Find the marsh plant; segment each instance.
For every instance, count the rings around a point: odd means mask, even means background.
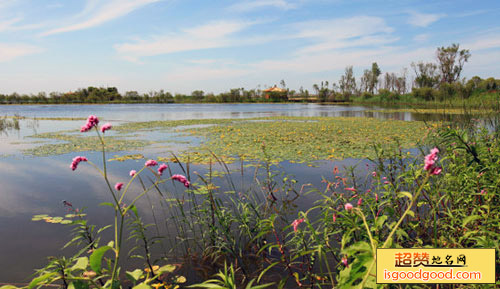
[[[268,155],[265,143],[261,145],[262,161],[253,164],[254,172],[252,185],[243,185],[244,161],[240,163],[241,185],[236,185],[237,173],[213,153],[206,174],[192,173],[189,162],[183,164],[173,155],[173,161],[184,173],[174,175],[169,164],[160,164],[155,160],[147,160],[140,169],[130,171],[127,182],[112,184],[107,174],[105,132],[113,127],[108,124],[98,127],[98,118],[91,115],[81,132],[95,130],[102,146],[102,169],[84,156],[75,157],[70,167],[75,170],[84,163],[94,166],[104,178],[111,202],[103,204],[112,208],[114,218],[109,226],[98,228],[88,223],[84,212],[67,203],[70,212],[65,217],[35,216],[34,220],[66,224],[73,227],[73,238],[70,243],[81,250],[72,257],[52,258],[47,266],[37,271],[36,276],[25,288],[30,289],[54,284],[66,288],[110,288],[133,287],[138,289],[161,288],[365,288],[385,287],[375,283],[376,248],[496,248],[496,271],[500,269],[499,257],[500,217],[500,143],[497,130],[474,125],[466,129],[443,126],[428,127],[420,154],[410,154],[398,146],[388,147],[373,145],[374,156],[362,175],[354,168],[339,169],[335,166],[331,175],[323,177],[322,187],[315,188],[308,184],[302,184],[279,169]],[[162,215],[156,215],[152,205],[154,224],[145,224],[136,206],[137,201],[152,192],[160,198],[155,207],[162,210]],[[130,270],[125,263],[131,255],[143,260],[143,268]],[[129,204],[124,204],[125,196],[129,196],[134,181],[142,189]],[[316,201],[304,211],[299,208],[296,202],[302,198],[311,198]],[[113,239],[102,243],[102,230],[113,230]],[[185,265],[197,274],[185,277],[178,272]],[[124,252],[124,243],[127,239],[135,242],[132,251]],[[167,184],[182,184],[183,191],[174,193]],[[170,228],[167,236],[159,237],[160,226]],[[164,256],[157,256],[153,253],[156,246],[163,247]],[[437,287],[421,283],[420,288]],[[454,288],[453,283],[439,288]],[[14,286],[5,286],[0,289],[14,289]],[[183,258],[173,259],[174,254]]]

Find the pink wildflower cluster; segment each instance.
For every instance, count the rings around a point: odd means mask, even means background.
[[[438,148],[434,148],[430,151],[431,153],[425,156],[425,162],[424,169],[430,172],[431,174],[436,175],[440,174],[442,170],[442,168],[440,167],[436,167],[434,166],[436,161],[438,160],[438,158],[437,154],[439,153],[439,149]]]
[[[161,176],[164,170],[168,168],[168,167],[167,165],[163,163],[163,164],[160,165],[158,169],[158,174]]]
[[[349,267],[348,260],[346,256],[342,257],[341,261],[342,263],[345,267]]]
[[[83,126],[82,126],[80,131],[82,132],[86,132],[93,128],[93,127],[98,125],[99,121],[97,117],[94,115],[90,115],[87,120],[87,123]]]
[[[115,189],[118,191],[120,191],[122,188],[124,184],[125,183],[120,182],[115,184]]]
[[[187,188],[189,188],[190,184],[190,183],[185,176],[177,174],[176,174],[172,176],[172,179],[180,182],[184,184],[183,185]]]
[[[296,232],[299,225],[300,224],[303,222],[304,222],[304,218],[300,218],[302,219],[297,219],[293,221],[291,225],[292,225],[295,232]]]
[[[131,170],[129,173],[130,176],[133,177],[134,177],[137,172],[135,171],[137,170]]]
[[[353,205],[350,203],[346,203],[344,206],[345,210],[347,210],[348,211],[353,209]]]
[[[70,166],[70,167],[73,171],[77,169],[78,164],[83,161],[83,162],[87,162],[89,160],[85,157],[81,156],[76,156],[78,157],[73,158],[72,162]]]
[[[153,160],[149,160],[145,162],[145,166],[149,167],[153,167],[158,165],[157,161]]]
[[[113,127],[112,126],[110,123],[108,123],[104,124],[101,128],[101,132],[104,133],[105,133],[105,131],[109,130]]]

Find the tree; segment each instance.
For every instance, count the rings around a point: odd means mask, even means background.
[[[469,51],[465,49],[459,50],[459,44],[452,44],[451,46],[438,48],[436,53],[439,64],[439,68],[441,73],[441,82],[452,83],[458,80],[464,65],[467,62],[471,55]]]
[[[348,99],[350,97],[349,96],[353,95],[356,89],[356,83],[355,78],[353,72],[353,67],[351,66],[347,66],[345,70],[345,74],[341,76],[340,80],[339,81],[339,85],[340,89],[344,96]]]
[[[369,88],[370,88],[370,84],[372,77],[372,71],[367,69],[365,69],[363,74],[360,80],[360,91],[364,92],[368,92]]]
[[[283,78],[280,82],[281,87],[284,89],[286,89],[286,84]]]
[[[416,64],[412,62],[411,66],[416,74],[415,80],[415,84],[417,88],[428,87],[432,88],[436,87],[439,82],[440,75],[437,71],[437,65],[433,63],[426,63],[420,62]]]
[[[193,99],[199,101],[203,100],[204,96],[204,92],[201,90],[196,90],[192,92],[191,95]]]
[[[374,93],[374,90],[378,82],[378,77],[380,76],[381,72],[381,71],[379,68],[377,63],[375,62],[373,63],[372,64],[371,73],[370,77],[371,76],[369,83],[369,89],[372,94]]]

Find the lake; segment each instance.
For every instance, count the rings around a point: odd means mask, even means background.
[[[88,115],[93,114],[98,116],[102,123],[110,122],[116,125],[142,121],[208,119],[274,117],[280,116],[293,117],[355,117],[409,121],[422,120],[439,120],[447,117],[436,113],[426,114],[409,111],[385,111],[382,107],[306,104],[109,104],[105,105],[20,105],[0,106],[0,116],[22,116],[19,129],[7,129],[0,132],[0,266],[0,282],[26,282],[35,269],[43,267],[47,261],[46,256],[70,254],[72,249],[60,249],[69,239],[69,228],[62,225],[31,221],[32,216],[38,214],[48,214],[52,216],[64,216],[66,209],[63,205],[63,199],[81,208],[85,206],[90,221],[98,226],[106,225],[110,215],[110,210],[97,204],[111,200],[101,177],[91,166],[83,164],[74,172],[68,168],[72,158],[83,153],[50,154],[46,156],[36,156],[25,151],[39,146],[56,144],[64,141],[55,139],[48,140],[30,137],[38,134],[71,130],[78,131]],[[321,183],[322,177],[330,174],[335,166],[341,167],[357,165],[357,172],[366,174],[370,165],[368,160],[349,159],[319,162],[313,166],[298,163],[282,162],[279,168],[295,176],[299,184],[310,183],[318,187],[325,186]],[[140,153],[147,158],[155,158],[158,153],[181,150],[189,142],[199,141],[192,138],[184,138],[181,142],[167,146],[153,145],[120,152],[119,154]],[[130,169],[140,169],[145,160],[129,160],[122,162],[110,162],[110,178],[125,181]],[[152,139],[161,142],[175,136],[175,132],[147,130],[137,134],[131,134],[128,138]],[[243,177],[238,178],[237,185],[243,188],[252,181],[253,168],[246,168]],[[144,199],[138,206],[146,221],[151,221],[154,216],[147,213],[153,203]],[[207,171],[207,165],[193,165],[190,169],[204,175]],[[101,156],[99,152],[86,152],[85,156],[99,161]],[[313,199],[302,198],[299,202],[300,206],[306,207],[312,205]],[[170,165],[174,173],[182,173],[180,166]],[[240,164],[236,163],[229,167],[237,171]],[[108,159],[116,153],[109,152]],[[112,130],[109,136],[117,134]],[[176,187],[180,194],[182,188]],[[130,202],[132,197],[124,200]]]

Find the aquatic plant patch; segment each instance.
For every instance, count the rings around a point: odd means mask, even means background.
[[[413,148],[426,132],[426,125],[422,122],[413,122],[390,120],[381,120],[370,118],[313,117],[312,117],[260,118],[265,121],[241,121],[229,122],[208,128],[188,130],[194,135],[203,136],[207,139],[200,147],[192,149],[200,152],[190,157],[203,160],[203,155],[211,158],[210,154],[205,154],[202,150],[209,150],[219,156],[235,156],[251,160],[262,160],[265,156],[274,161],[283,161],[302,162],[319,160],[353,158],[364,158],[373,156],[373,144],[377,143],[386,144],[398,144],[404,148]]]
[[[81,136],[73,135],[62,132],[55,133],[46,133],[35,135],[32,137],[62,141],[61,143],[57,143],[47,144],[24,150],[23,151],[24,154],[35,156],[45,156],[69,153],[71,152],[98,151],[101,146],[97,137],[93,136]],[[135,149],[140,149],[153,143],[153,142],[145,140],[125,139],[116,137],[107,137],[106,148],[109,151],[127,151]]]
[[[412,148],[417,144],[426,128],[424,122],[412,122],[392,120],[380,120],[372,118],[312,117],[269,117],[265,118],[239,119],[212,119],[136,122],[126,123],[113,128],[121,134],[115,137],[109,136],[106,145],[108,151],[127,151],[144,147],[153,144],[163,144],[163,140],[149,141],[145,135],[136,132],[159,131],[166,130],[177,134],[164,142],[182,144],[178,158],[183,162],[206,163],[217,162],[213,154],[225,162],[233,162],[237,157],[246,160],[261,160],[266,159],[273,162],[278,162],[286,160],[293,162],[310,162],[319,160],[353,158],[364,158],[372,156],[372,147],[374,143],[391,144],[398,144],[404,148]],[[99,149],[96,137],[83,136],[73,131],[63,131],[59,132],[39,134],[32,137],[62,141],[62,143],[48,144],[22,151],[28,155],[40,156],[85,151],[95,151]],[[186,143],[184,136],[194,137],[197,141]],[[170,156],[161,156],[173,162]]]

